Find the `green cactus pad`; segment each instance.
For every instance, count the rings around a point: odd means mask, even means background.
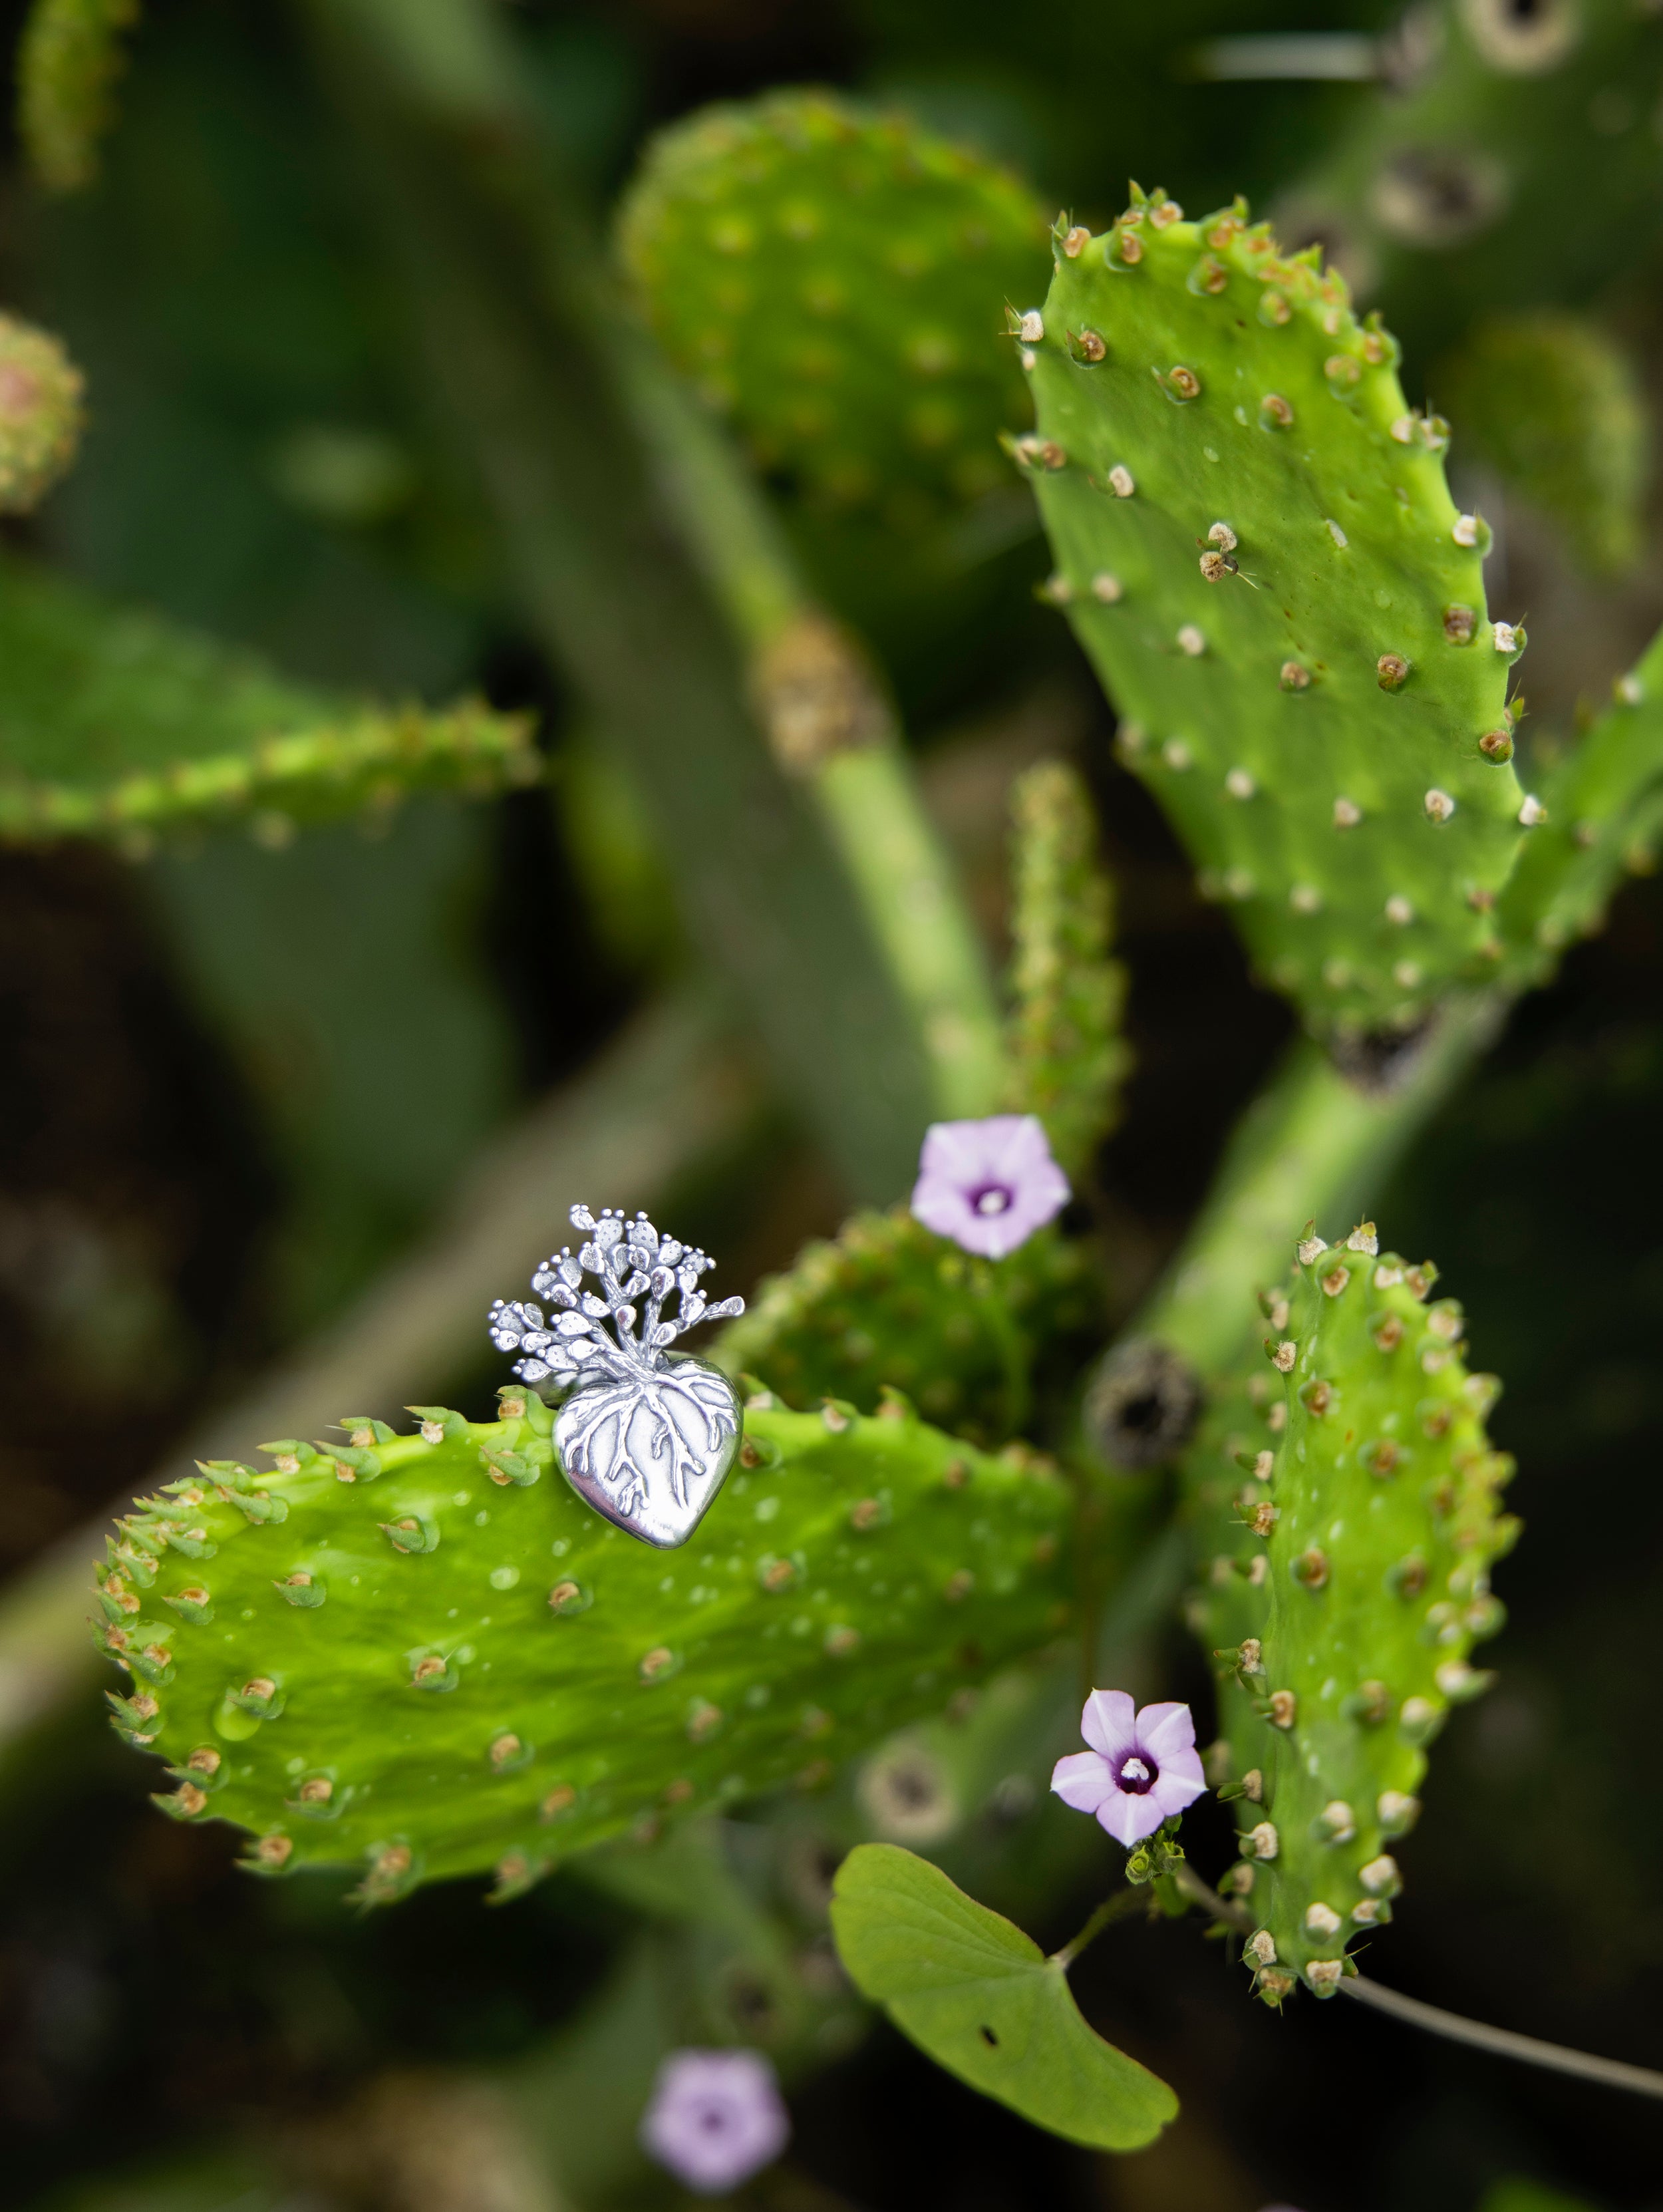
[[[622,246],[665,348],[714,405],[736,417],[761,465],[843,506],[878,505],[893,519],[928,514],[1000,484],[996,434],[1025,417],[1020,376],[998,336],[1007,299],[1026,305],[1044,283],[1046,217],[1028,189],[1005,171],[892,116],[875,114],[824,93],[806,90],[705,111],[659,137],[622,210]]]
[[[662,1817],[789,1784],[817,1788],[843,1760],[898,1724],[941,1708],[956,1687],[1051,1641],[1065,1621],[1067,1486],[1025,1455],[991,1459],[894,1409],[888,1419],[750,1407],[738,1466],[686,1549],[668,1555],[634,1540],[584,1506],[553,1465],[552,1413],[534,1396],[508,1389],[500,1423],[469,1424],[429,1407],[415,1436],[361,1421],[344,1445],[271,1443],[272,1474],[219,1462],[147,1502],[119,1526],[100,1576],[98,1640],[132,1679],[113,1704],[118,1733],[167,1760],[175,1786],[157,1802],[180,1820],[228,1819],[251,1832],[246,1865],[274,1875],[320,1863],[362,1869],[361,1899],[379,1903],[428,1879],[495,1869],[498,1894],[512,1894],[564,1856],[622,1832],[649,1833]]]
[[[1365,1031],[1412,1027],[1454,982],[1490,977],[1499,947],[1488,912],[1524,837],[1503,710],[1508,672],[1523,637],[1487,619],[1481,570],[1483,526],[1458,514],[1444,479],[1441,426],[1411,414],[1396,376],[1392,338],[1352,316],[1343,283],[1309,256],[1283,258],[1266,226],[1248,227],[1242,206],[1190,223],[1160,193],[1135,204],[1108,234],[1065,233],[1041,322],[1026,325],[1039,428],[1012,448],[1034,482],[1057,558],[1053,587],[1122,714],[1121,751],[1176,820],[1211,895],[1230,902],[1259,969],[1320,1027]]]
[[[793,1406],[811,1407],[825,1397],[846,1399],[864,1411],[876,1410],[886,1390],[907,1393],[932,1422],[985,1444],[999,1443],[1028,1426],[1047,1373],[1102,1335],[1107,1300],[1089,1248],[1044,1229],[997,1263],[962,1252],[898,1207],[887,1213],[857,1213],[835,1239],[809,1243],[790,1271],[765,1281],[744,1316],[725,1329],[712,1356],[729,1374],[755,1374]]]
[[[1256,1923],[1245,1954],[1262,1996],[1278,2003],[1299,1977],[1320,1996],[1333,1994],[1350,1940],[1388,1918],[1401,1881],[1392,1849],[1417,1818],[1427,1745],[1454,1705],[1488,1686],[1469,1655],[1504,1617],[1490,1590],[1490,1571],[1519,1528],[1496,1507],[1513,1462],[1488,1444],[1484,1419],[1499,1389],[1494,1377],[1469,1372],[1457,1348],[1464,1324],[1454,1300],[1426,1303],[1436,1270],[1378,1254],[1371,1224],[1336,1248],[1308,1239],[1288,1291],[1267,1297],[1269,1370],[1254,1392],[1259,1414],[1226,1438],[1202,1487],[1218,1549],[1194,1604],[1195,1623],[1223,1668],[1220,1699],[1225,1747],[1213,1776],[1233,1785],[1243,1856],[1234,1879]]]
[[[476,794],[533,780],[541,773],[527,719],[469,702],[437,713],[415,706],[390,709],[330,696],[280,679],[255,658],[108,601],[33,565],[9,562],[0,568],[0,842],[35,843],[84,836],[142,851],[171,831],[245,823],[270,842],[282,842],[296,823],[383,811],[408,791],[449,787]]]
[[[1116,1118],[1120,1088],[1130,1066],[1131,1051],[1120,1030],[1126,990],[1124,970],[1108,957],[1113,924],[1113,889],[1097,856],[1096,817],[1083,779],[1062,762],[1045,762],[1027,771],[1013,787],[1012,1000],[1007,1049],[1012,1072],[1008,1103],[1015,1110],[1035,1113],[1045,1124],[1053,1155],[1071,1179],[1081,1176]]]
[[[34,0],[20,44],[18,58],[19,131],[36,179],[53,191],[70,191],[89,184],[97,173],[99,143],[114,118],[113,88],[125,63],[121,37],[139,18],[138,0]]]
[[[1453,420],[1463,453],[1472,451],[1490,463],[1519,494],[1558,527],[1581,564],[1595,574],[1616,572],[1631,565],[1640,549],[1642,518],[1648,484],[1650,436],[1645,399],[1630,356],[1600,325],[1589,318],[1560,311],[1486,317],[1439,369],[1435,386]]]

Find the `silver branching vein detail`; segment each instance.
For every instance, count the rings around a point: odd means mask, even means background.
[[[710,1305],[697,1285],[714,1263],[706,1253],[661,1235],[643,1212],[632,1220],[608,1208],[598,1218],[580,1204],[571,1208],[570,1220],[586,1237],[575,1256],[565,1247],[535,1273],[531,1289],[555,1310],[548,1315],[537,1301],[495,1302],[489,1316],[491,1338],[500,1352],[521,1353],[514,1371],[529,1383],[572,1390],[555,1422],[555,1443],[566,1478],[586,1500],[617,1525],[654,1546],[668,1548],[685,1542],[713,1498],[737,1450],[741,1419],[737,1401],[725,1377],[703,1363],[668,1351],[677,1337],[701,1322],[737,1316],[744,1303],[736,1297]],[[677,1311],[666,1318],[664,1307],[673,1297]]]

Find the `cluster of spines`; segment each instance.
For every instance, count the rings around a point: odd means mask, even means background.
[[[560,1488],[513,1509],[522,1557],[554,1553],[553,1584],[512,1628],[538,1680],[512,1680],[513,1653],[496,1644],[499,1679],[483,1699],[472,1653],[434,1632],[431,1574],[454,1571],[445,1594],[464,1595],[457,1540],[487,1513],[453,1521],[451,1483],[482,1471],[511,1504],[553,1465],[549,1409],[524,1388],[507,1389],[500,1424],[474,1424],[444,1407],[419,1407],[414,1437],[366,1415],[343,1419],[344,1442],[271,1441],[272,1473],[216,1461],[140,1503],[118,1525],[99,1575],[97,1641],[131,1679],[111,1705],[124,1741],[168,1759],[174,1787],[156,1802],[184,1821],[227,1816],[253,1831],[245,1865],[269,1876],[308,1863],[351,1862],[379,1798],[358,1901],[384,1903],[431,1876],[495,1866],[497,1899],[517,1894],[568,1851],[731,1797],[742,1784],[725,1767],[737,1753],[762,1761],[755,1786],[822,1787],[840,1759],[950,1695],[954,1682],[1049,1641],[1065,1620],[1059,1539],[1067,1495],[1041,1460],[1023,1450],[993,1462],[926,1428],[894,1392],[875,1421],[829,1401],[816,1418],[783,1414],[759,1394],[729,1491],[723,1546],[765,1544],[730,1592],[751,1626],[728,1621],[729,1667],[743,1666],[751,1692],[712,1678],[697,1647],[699,1588],[688,1620],[648,1642],[646,1624],[668,1616],[666,1565],[721,1572],[716,1559],[671,1560],[630,1544]],[[464,1744],[480,1726],[477,1781],[459,1771],[451,1803],[385,1778],[396,1700],[412,1693],[433,1713],[453,1710]],[[683,1671],[692,1694],[653,1711],[657,1736],[610,1805],[582,1769],[603,1714],[577,1709],[673,1681]],[[772,1639],[812,1628],[795,1675],[815,1696],[797,1716],[767,1714],[774,1735],[761,1750]],[[622,1609],[640,1616],[621,1639],[628,1681],[604,1683],[560,1622],[605,1622]],[[257,1656],[273,1646],[278,1604],[321,1625],[228,1681],[216,1651],[263,1612],[264,1626],[246,1632]],[[416,1573],[390,1583],[399,1609],[390,1620],[378,1590],[355,1495],[380,1481],[379,1540]],[[446,1495],[429,1510],[406,1509],[398,1482],[428,1468]],[[340,1755],[341,1698],[367,1702],[350,1758]],[[628,1767],[633,1749],[622,1711],[607,1723],[608,1759]],[[499,1791],[483,1832],[474,1798],[483,1781]],[[400,1646],[396,1686],[375,1653],[390,1638]],[[780,1491],[776,1478],[798,1459],[804,1480]],[[738,1519],[746,1486],[761,1481],[765,1491]],[[936,1540],[907,1532],[920,1508]],[[270,1724],[282,1742],[250,1745]],[[281,1556],[266,1533],[287,1526]],[[943,1534],[959,1556],[935,1556]],[[493,1573],[493,1591],[519,1580]],[[792,1687],[774,1665],[779,1698]]]
[[[165,767],[119,772],[103,784],[0,775],[0,843],[38,844],[83,837],[112,844],[133,858],[143,858],[170,833],[246,822],[257,842],[274,847],[287,843],[299,824],[359,813],[382,818],[407,795],[421,789],[453,789],[473,798],[537,781],[543,772],[529,718],[465,701],[447,710],[367,711],[340,722],[273,733],[252,746],[178,760]]]
[[[1193,1613],[1220,1668],[1222,1737],[1210,1755],[1210,1777],[1236,1805],[1241,1858],[1221,1886],[1248,1904],[1255,1923],[1244,1954],[1260,1996],[1278,2004],[1301,1980],[1320,1997],[1332,1994],[1349,1969],[1347,1944],[1388,1918],[1402,1879],[1392,1846],[1417,1819],[1426,1748],[1451,1707],[1482,1692],[1490,1678],[1470,1663],[1472,1645],[1502,1625],[1489,1572],[1518,1532],[1496,1504],[1513,1463],[1489,1445],[1483,1422],[1498,1389],[1494,1377],[1468,1371],[1458,1350],[1465,1325],[1454,1300],[1429,1301],[1436,1270],[1380,1254],[1371,1224],[1332,1249],[1308,1233],[1290,1286],[1264,1297],[1269,1370],[1249,1391],[1254,1420],[1223,1441],[1230,1502],[1212,1524],[1235,1543],[1213,1556]]]
[[[1035,378],[1040,428],[1011,448],[1035,483],[1059,561],[1047,594],[1067,609],[1122,708],[1121,750],[1170,807],[1200,861],[1203,890],[1235,903],[1271,981],[1296,995],[1318,1021],[1356,1027],[1411,1027],[1454,979],[1491,976],[1504,949],[1490,917],[1521,838],[1545,813],[1514,784],[1505,672],[1525,643],[1520,629],[1485,619],[1479,561],[1488,534],[1478,518],[1456,513],[1441,472],[1448,426],[1408,409],[1395,374],[1396,344],[1375,318],[1356,319],[1343,278],[1312,252],[1287,257],[1241,204],[1193,225],[1162,193],[1141,195],[1105,236],[1059,223],[1056,277],[1045,308],[1011,313],[1011,331]],[[1262,326],[1307,334],[1285,361],[1287,392],[1248,388],[1247,313]],[[1290,702],[1328,694],[1348,711],[1319,731]],[[1234,501],[1219,447],[1262,433],[1264,444],[1231,445],[1245,491]],[[1163,317],[1193,337],[1194,359],[1168,361]],[[1350,468],[1367,465],[1375,515],[1342,480]],[[1096,376],[1114,364],[1118,410],[1110,422]],[[1149,370],[1170,413],[1136,396]],[[1406,695],[1406,708],[1383,716],[1375,692]],[[1161,739],[1148,726],[1176,718],[1180,732]],[[1205,670],[1217,655],[1229,678],[1224,690]],[[1097,557],[1122,541],[1130,566]],[[1147,453],[1131,450],[1144,416]],[[1160,271],[1156,295],[1136,281]]]

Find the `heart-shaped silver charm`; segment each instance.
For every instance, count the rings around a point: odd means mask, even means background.
[[[700,1322],[727,1317],[744,1310],[737,1297],[708,1306],[696,1285],[713,1263],[705,1254],[660,1236],[643,1212],[631,1221],[609,1210],[598,1218],[580,1205],[571,1209],[572,1224],[589,1236],[575,1257],[567,1247],[535,1273],[531,1287],[555,1307],[549,1316],[532,1301],[495,1304],[489,1323],[498,1349],[522,1352],[514,1370],[528,1382],[573,1388],[555,1421],[555,1443],[566,1478],[586,1501],[614,1523],[656,1547],[671,1548],[687,1541],[713,1499],[737,1453],[743,1421],[738,1401],[725,1376],[701,1361],[667,1352],[673,1340]],[[665,1304],[674,1294],[678,1304],[674,1317],[665,1317]],[[586,1274],[599,1284],[599,1295],[585,1288]]]
[[[653,1375],[579,1387],[556,1417],[555,1446],[568,1482],[598,1511],[653,1546],[669,1549],[687,1541],[714,1498],[737,1451],[742,1414],[727,1377],[695,1358],[673,1356],[665,1370]]]

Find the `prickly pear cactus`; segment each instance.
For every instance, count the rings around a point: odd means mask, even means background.
[[[1416,349],[1442,349],[1479,310],[1588,296],[1630,264],[1635,241],[1663,222],[1663,177],[1646,139],[1663,50],[1663,27],[1651,10],[1615,0],[1437,0],[1410,10],[1383,44],[1383,84],[1372,100],[1350,111],[1332,155],[1292,188],[1278,212],[1284,231],[1302,240],[1320,236],[1356,287],[1375,299]]]
[[[1035,1113],[1046,1127],[1053,1155],[1071,1178],[1079,1178],[1116,1118],[1120,1088],[1132,1057],[1120,1028],[1126,995],[1125,971],[1108,957],[1113,927],[1113,886],[1097,856],[1096,823],[1089,793],[1078,772],[1061,762],[1044,762],[1026,772],[1013,787],[1011,1014],[1006,1051],[1011,1070],[1008,1103],[1014,1110]]]
[[[34,0],[20,44],[18,58],[19,131],[35,178],[53,191],[69,191],[88,185],[97,173],[99,142],[113,119],[113,88],[125,61],[120,38],[139,17],[138,0]]]
[[[1043,275],[1046,217],[1028,189],[1006,172],[891,116],[877,115],[822,92],[789,92],[703,112],[659,138],[622,211],[622,246],[665,348],[714,405],[736,418],[760,465],[841,506],[880,505],[889,515],[923,518],[944,502],[977,496],[1001,482],[995,436],[1025,416],[1019,374],[995,341],[1003,301],[1028,295]]]
[[[173,1787],[157,1801],[179,1820],[230,1820],[250,1832],[246,1865],[272,1875],[319,1864],[358,1866],[363,1902],[391,1900],[424,1879],[495,1869],[498,1896],[515,1893],[563,1856],[623,1832],[649,1832],[666,1813],[715,1806],[783,1784],[816,1788],[842,1760],[900,1723],[940,1709],[956,1686],[1051,1640],[1067,1620],[1064,1542],[1071,1493],[1029,1455],[991,1459],[924,1425],[897,1404],[871,1421],[835,1406],[809,1416],[751,1401],[739,1462],[692,1544],[671,1558],[635,1541],[583,1506],[553,1465],[551,1411],[519,1388],[503,1391],[501,1420],[476,1425],[442,1407],[420,1407],[417,1434],[353,1416],[345,1444],[270,1443],[271,1471],[215,1462],[120,1522],[100,1577],[98,1641],[131,1679],[113,1704],[118,1733],[167,1761]]]
[[[998,1444],[1029,1425],[1036,1399],[1053,1369],[1102,1337],[1107,1299],[1090,1248],[1043,1229],[1008,1257],[995,1263],[961,1251],[898,1207],[887,1213],[857,1213],[834,1240],[809,1243],[790,1271],[765,1281],[745,1317],[724,1330],[711,1355],[730,1375],[754,1374],[792,1405],[811,1407],[824,1397],[846,1398],[865,1412],[877,1409],[887,1389],[907,1393],[932,1422],[984,1444]]]
[[[1513,1463],[1488,1444],[1484,1419],[1499,1386],[1463,1363],[1461,1310],[1453,1299],[1428,1302],[1436,1270],[1380,1254],[1371,1224],[1333,1248],[1308,1235],[1289,1286],[1265,1297],[1267,1367],[1237,1407],[1247,1418],[1204,1473],[1200,1489],[1217,1549],[1194,1604],[1194,1620],[1221,1666],[1222,1744],[1214,1749],[1212,1778],[1235,1796],[1243,1860],[1226,1883],[1247,1899],[1257,1926],[1245,1949],[1259,1996],[1277,2004],[1302,1980],[1319,1996],[1332,1995],[1344,1972],[1347,1943],[1388,1918],[1402,1880],[1392,1847],[1416,1820],[1428,1746],[1453,1706],[1479,1693],[1490,1679],[1469,1662],[1472,1646],[1502,1624],[1489,1571],[1518,1532],[1496,1504]]]
[[[1523,633],[1487,617],[1481,569],[1486,530],[1453,502],[1443,474],[1444,425],[1411,412],[1398,380],[1390,335],[1351,313],[1344,282],[1309,254],[1287,258],[1241,204],[1193,223],[1160,192],[1134,203],[1107,233],[1062,230],[1047,304],[1019,318],[1017,337],[1031,365],[1038,429],[1012,447],[1036,489],[1057,561],[1052,586],[1122,714],[1121,751],[1177,822],[1211,896],[1230,902],[1260,969],[1321,1028],[1367,1031],[1412,1027],[1453,983],[1489,978],[1499,946],[1490,913],[1534,813],[1514,781],[1504,695]]]
[[[1633,364],[1624,349],[1593,319],[1558,310],[1484,318],[1438,371],[1435,385],[1454,423],[1461,451],[1486,459],[1519,495],[1556,526],[1574,556],[1589,571],[1609,574],[1631,565],[1640,549],[1642,515],[1648,486],[1650,434],[1645,399]]]
[[[0,842],[36,842],[87,836],[141,853],[173,831],[245,824],[266,842],[283,842],[297,823],[361,812],[383,817],[406,792],[452,787],[475,796],[536,780],[542,771],[528,719],[467,701],[446,710],[380,707],[332,696],[279,678],[255,658],[103,599],[31,564],[9,561],[0,570]],[[4,338],[0,331],[0,504],[4,498]]]

